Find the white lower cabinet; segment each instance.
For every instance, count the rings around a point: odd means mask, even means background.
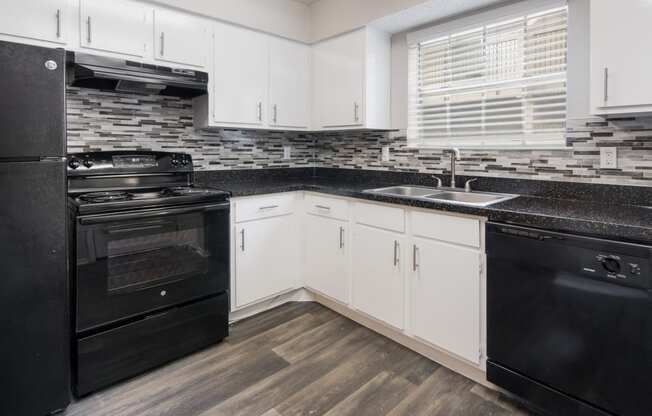
[[[299,268],[300,238],[293,215],[284,215],[276,217],[267,218],[236,224],[235,245],[235,299],[236,307],[241,307],[299,287]]]
[[[406,239],[403,234],[383,230],[356,223],[353,230],[352,247],[352,276],[353,284],[352,303],[355,308],[381,321],[399,329],[404,329],[404,289],[405,285],[403,251]]]
[[[480,307],[480,289],[482,256],[478,250],[423,238],[414,237],[410,247],[412,259],[411,264],[412,275],[411,288],[411,330],[416,337],[476,364],[480,363],[481,344]]]
[[[307,214],[304,229],[305,255],[305,264],[303,273],[305,281],[307,287],[342,303],[348,303],[348,291],[349,281],[347,249],[348,245],[347,236],[347,223],[339,220],[315,215]]]
[[[422,209],[383,204],[313,193],[303,194],[299,192],[260,196],[235,200],[234,273],[235,309],[240,309],[303,286],[321,297],[325,301],[332,300],[366,316],[440,354],[445,354],[477,368],[483,368],[484,325],[483,306],[484,223],[481,219]]]

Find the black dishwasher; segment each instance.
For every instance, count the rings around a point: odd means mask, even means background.
[[[489,223],[487,230],[487,309],[488,353],[487,374],[488,380],[525,399],[542,413],[552,415],[652,415],[652,300],[650,287],[652,247],[538,230],[508,225]]]

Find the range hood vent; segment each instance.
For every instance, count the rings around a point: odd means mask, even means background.
[[[67,78],[69,85],[79,87],[145,94],[156,94],[189,98],[207,94],[208,73],[186,69],[180,69],[141,63],[132,61],[72,52],[67,53]]]

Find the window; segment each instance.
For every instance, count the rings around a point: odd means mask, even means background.
[[[451,31],[435,35],[419,34],[419,41],[409,38],[409,102],[408,141],[411,146],[440,147],[510,148],[563,147],[566,119],[567,7],[558,7],[531,14],[505,19],[459,31]]]

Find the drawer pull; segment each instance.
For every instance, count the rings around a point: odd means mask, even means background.
[[[322,205],[315,205],[316,208],[330,211],[331,209],[331,207]]]
[[[259,210],[267,210],[274,209],[280,207],[277,205],[272,205],[268,206],[263,206],[259,207]]]

